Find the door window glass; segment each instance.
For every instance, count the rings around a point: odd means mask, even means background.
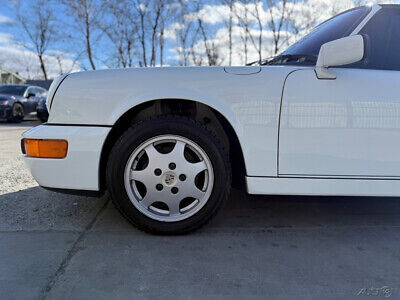
[[[302,55],[306,54],[310,56],[317,56],[321,47],[324,43],[344,37],[351,33],[360,22],[368,13],[371,9],[368,7],[360,7],[342,13],[326,21],[318,26],[310,33],[291,46],[281,54],[286,55]]]
[[[384,70],[400,70],[400,11],[392,9],[390,11],[387,9],[383,9],[375,15],[364,27],[359,33],[364,36],[365,46],[365,53],[364,58],[362,61],[346,66],[352,68],[379,69]]]
[[[387,49],[385,57],[385,63],[384,68],[388,70],[400,70],[400,11],[396,10],[392,15],[391,20],[391,33],[389,37]]]

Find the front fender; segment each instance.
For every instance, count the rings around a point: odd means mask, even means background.
[[[242,148],[248,176],[277,176],[278,124],[282,91],[284,80],[289,73],[298,68],[293,67],[276,67],[262,67],[261,72],[248,75],[241,75],[226,73],[223,67],[155,68],[108,70],[90,72],[74,73],[65,78],[59,87],[54,97],[48,123],[59,124],[103,125],[113,126],[119,118],[129,110],[138,105],[149,101],[163,99],[181,99],[199,102],[212,108],[226,118],[236,133]]]

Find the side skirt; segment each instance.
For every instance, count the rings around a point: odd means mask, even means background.
[[[247,190],[249,194],[270,195],[318,195],[341,196],[400,196],[400,179],[371,179],[337,178],[293,178],[271,177],[246,177]]]

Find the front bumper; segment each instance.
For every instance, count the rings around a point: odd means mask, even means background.
[[[100,157],[104,142],[111,128],[109,127],[85,126],[71,126],[41,125],[24,132],[22,138],[39,139],[62,139],[68,141],[68,151],[67,156],[63,159],[56,159],[34,158],[24,155],[24,159],[34,178],[41,186],[56,189],[75,190],[96,191],[100,190],[99,175]]]
[[[47,121],[49,116],[49,114],[46,108],[37,108],[37,116],[40,120],[45,121]]]
[[[12,108],[8,106],[0,106],[0,119],[10,119],[12,115]]]

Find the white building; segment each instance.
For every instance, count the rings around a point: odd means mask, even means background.
[[[22,84],[26,82],[26,80],[18,74],[10,71],[0,66],[0,84]]]

